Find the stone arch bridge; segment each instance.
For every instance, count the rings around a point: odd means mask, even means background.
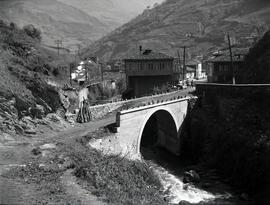
[[[119,143],[123,150],[128,150],[129,154],[134,155],[140,155],[141,144],[147,144],[155,143],[165,148],[174,154],[179,155],[180,151],[180,147],[181,141],[180,136],[182,129],[184,121],[187,115],[189,101],[195,97],[178,97],[164,102],[160,102],[136,108],[126,110],[118,112],[116,118],[116,125],[117,129],[116,134]],[[151,136],[155,134],[156,140]]]

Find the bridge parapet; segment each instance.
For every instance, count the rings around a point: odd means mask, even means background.
[[[110,103],[102,104],[103,105],[90,106],[90,110],[93,118],[98,119],[102,118],[108,114],[117,110],[126,110],[141,106],[147,106],[145,105],[155,104],[162,101],[164,102],[178,97],[181,96],[182,91],[180,90],[181,91],[176,91],[164,93],[162,94],[152,95],[140,98],[136,98],[128,100],[124,100]]]
[[[127,114],[135,112],[143,111],[144,110],[151,109],[159,107],[165,106],[176,103],[184,101],[188,101],[191,99],[193,99],[197,97],[186,96],[182,96],[178,95],[180,96],[174,96],[174,97],[162,100],[151,101],[144,103],[141,105],[136,106],[125,109],[122,110],[117,112],[116,119],[116,126],[119,127],[120,127],[121,116]]]

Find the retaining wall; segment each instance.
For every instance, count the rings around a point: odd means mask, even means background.
[[[196,91],[197,95],[202,96],[203,96],[204,99],[208,101],[212,101],[216,99],[216,97],[220,96],[225,97],[247,97],[257,95],[270,95],[270,84],[235,84],[237,85],[230,84],[226,84],[206,83],[197,83],[196,86]]]

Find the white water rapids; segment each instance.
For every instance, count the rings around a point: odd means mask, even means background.
[[[159,165],[151,160],[147,160],[147,163],[154,172],[158,177],[163,187],[164,195],[169,201],[169,203],[174,204],[178,204],[182,201],[188,201],[186,202],[197,204],[195,203],[206,202],[211,201],[217,199],[226,199],[231,198],[232,195],[228,193],[224,194],[213,194],[198,188],[193,185],[185,185],[180,177],[176,176],[168,171],[167,169]],[[141,157],[134,157],[133,155],[129,156],[125,152],[120,153],[119,143],[115,139],[111,136],[104,139],[96,139],[89,141],[89,145],[94,148],[101,151],[105,154],[109,155],[120,154],[127,157],[131,160],[142,160]]]
[[[164,168],[151,161],[149,162],[148,160],[148,164],[150,164],[150,168],[157,174],[164,189],[165,196],[169,199],[169,202],[173,204],[177,204],[181,201],[186,201],[190,203],[194,203],[195,204],[201,202],[205,202],[210,201],[216,199],[226,199],[231,197],[232,196],[228,193],[227,193],[223,195],[215,195],[195,187],[193,186],[195,185],[185,185],[180,178],[172,174]]]

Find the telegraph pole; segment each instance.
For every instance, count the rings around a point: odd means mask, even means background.
[[[62,44],[62,40],[55,40],[55,42],[57,46],[57,51],[59,57],[60,44],[61,46]]]
[[[186,51],[189,47],[190,48],[195,46],[184,46],[180,48],[183,48],[183,70],[182,68],[183,81],[185,79],[186,67]]]
[[[70,65],[69,68],[70,66],[69,70],[70,74],[70,84],[72,87],[72,70],[73,66],[71,62],[69,65]]]
[[[186,64],[186,46],[184,46],[183,49],[184,49],[183,52],[183,81],[185,78]]]
[[[80,44],[77,45],[78,49],[78,56],[80,56],[80,52],[81,46]]]
[[[233,60],[232,51],[231,44],[230,35],[229,34],[227,35],[229,47],[230,57],[230,67],[232,74],[232,83],[235,84],[235,73],[233,65]]]
[[[178,60],[178,65],[179,73],[181,73],[181,62],[179,50],[177,50]]]

